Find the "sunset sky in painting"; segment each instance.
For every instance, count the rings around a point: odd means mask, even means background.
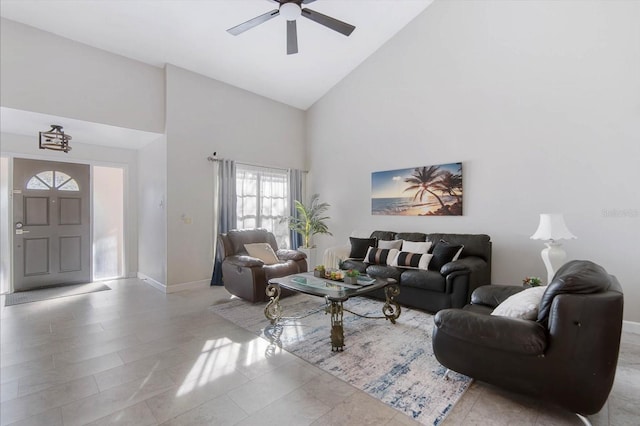
[[[410,167],[412,168],[375,172],[372,173],[372,198],[406,198],[413,197],[416,193],[411,191],[403,192],[410,185],[404,181],[411,176],[416,167]],[[454,174],[459,173],[460,163],[444,164],[439,166],[442,171],[449,171]]]

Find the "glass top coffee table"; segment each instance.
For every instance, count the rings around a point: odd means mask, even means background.
[[[312,272],[307,272],[279,278],[270,279],[266,289],[266,293],[270,300],[265,308],[265,316],[274,324],[282,318],[282,308],[279,301],[282,288],[324,298],[326,302],[326,313],[331,313],[331,340],[332,350],[342,351],[344,347],[343,314],[345,310],[359,316],[369,318],[384,318],[390,320],[394,325],[396,319],[400,316],[401,310],[400,305],[395,301],[395,297],[401,292],[395,279],[373,278],[365,275],[358,277],[358,284],[348,284],[314,276]],[[382,309],[383,317],[364,316],[344,308],[343,302],[352,297],[366,295],[378,289],[384,289],[386,298]]]

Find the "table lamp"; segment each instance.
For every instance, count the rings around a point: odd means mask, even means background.
[[[566,253],[562,248],[562,244],[557,240],[578,238],[569,231],[564,221],[562,213],[553,213],[551,214],[540,214],[540,221],[537,231],[529,238],[540,240],[546,240],[546,248],[542,250],[541,255],[546,268],[548,277],[547,284],[551,283],[556,270],[565,263]]]

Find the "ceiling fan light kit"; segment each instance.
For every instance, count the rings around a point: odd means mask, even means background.
[[[280,5],[279,10],[280,14],[288,21],[292,21],[297,19],[301,14],[302,9],[297,3],[293,2],[288,2],[290,3],[285,3]]]
[[[279,15],[286,19],[287,41],[287,54],[293,54],[298,53],[297,32],[297,28],[296,21],[298,17],[302,16],[344,35],[348,36],[355,30],[355,26],[307,8],[302,9],[302,5],[314,2],[315,0],[271,0],[279,4],[279,8],[263,14],[231,28],[226,31],[233,35],[238,35]]]

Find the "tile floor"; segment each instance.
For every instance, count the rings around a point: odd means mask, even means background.
[[[0,308],[1,350],[0,420],[2,425],[218,425],[412,425],[413,420],[329,374],[283,351],[265,355],[266,342],[209,311],[209,306],[230,296],[220,287],[165,295],[137,278],[107,282],[114,290],[13,306]],[[475,381],[444,423],[450,425],[580,425],[578,418],[562,410]],[[640,425],[640,335],[624,333],[617,376],[611,396],[602,411],[590,419],[594,425]]]

